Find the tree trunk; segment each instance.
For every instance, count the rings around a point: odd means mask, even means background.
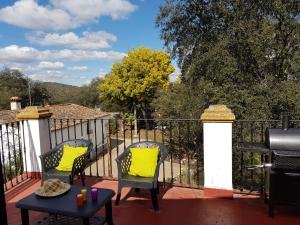
[[[147,130],[149,130],[149,126],[147,118],[146,110],[145,109],[146,107],[142,109],[142,111],[145,123],[146,129]]]
[[[137,114],[136,105],[134,102],[134,136],[137,137],[138,136],[137,132],[138,134],[137,128],[138,130],[137,125]]]

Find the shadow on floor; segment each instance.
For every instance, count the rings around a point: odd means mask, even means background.
[[[113,217],[115,225],[165,225],[169,224],[176,225],[269,225],[300,225],[300,210],[281,207],[276,210],[274,218],[269,218],[267,214],[267,208],[262,199],[251,196],[247,196],[237,197],[233,199],[205,199],[201,190],[168,186],[160,189],[159,201],[160,211],[156,212],[152,210],[152,205],[148,191],[143,191],[136,193],[129,188],[125,188],[122,192],[122,198],[119,206],[113,206]],[[39,187],[39,183],[36,183],[22,192],[18,194],[7,203],[9,225],[20,225],[21,218],[19,209],[15,209],[15,203],[20,199],[35,191]],[[105,180],[88,178],[86,183],[95,187],[108,188],[112,189],[116,191],[118,182]],[[30,221],[33,222],[45,215],[37,212],[30,212]],[[104,212],[102,208],[97,214],[103,215]]]

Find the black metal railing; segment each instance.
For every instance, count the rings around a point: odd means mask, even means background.
[[[7,225],[7,217],[6,206],[5,193],[24,181],[29,178],[27,171],[26,149],[23,137],[24,137],[24,121],[9,122],[11,123],[0,124],[0,166],[1,170],[0,175],[0,224]]]
[[[234,123],[233,130],[233,179],[234,187],[241,190],[245,189],[251,191],[263,191],[264,186],[265,182],[265,178],[263,169],[250,169],[248,168],[254,165],[259,165],[268,162],[269,158],[269,152],[262,152],[255,148],[244,148],[238,147],[244,144],[253,144],[253,146],[261,144],[263,147],[265,144],[265,133],[267,128],[282,128],[282,120],[239,120]],[[300,120],[291,120],[289,123],[289,127],[298,128],[300,127]]]
[[[133,143],[143,141],[156,141],[166,144],[169,148],[171,153],[161,168],[159,181],[166,183],[191,187],[201,187],[203,184],[203,161],[202,138],[202,125],[199,120],[185,119],[139,119],[136,121],[137,129],[134,128],[135,121],[131,120],[115,119],[71,119],[49,118],[49,136],[52,147],[66,140],[82,138],[92,140],[98,157],[96,161],[90,165],[86,171],[86,175],[108,177],[113,178],[117,178],[117,170],[115,158],[125,150],[127,146]]]
[[[1,166],[2,171],[4,187],[5,191],[7,191],[28,178],[27,168],[26,151],[25,144],[22,138],[24,135],[24,121],[15,121],[17,122],[6,123],[0,125],[0,155],[2,167]]]

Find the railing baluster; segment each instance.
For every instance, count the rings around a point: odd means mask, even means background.
[[[27,161],[26,150],[25,137],[25,133],[24,122],[22,119],[22,128],[23,144],[24,156],[25,162],[26,178],[28,178],[28,174]],[[52,146],[51,137],[50,138],[50,144],[52,148]],[[49,124],[49,131],[51,128],[51,127]],[[51,132],[50,130],[49,133],[50,131],[49,135],[51,136]],[[49,123],[49,119],[48,122]]]
[[[83,136],[83,128],[82,119],[80,119],[80,126],[81,134],[81,138],[85,138]]]
[[[77,139],[76,128],[76,119],[73,119],[74,133],[74,139]]]
[[[86,129],[88,140],[90,140],[90,121],[88,118],[86,121]],[[90,163],[89,170],[89,176],[92,176],[92,166]]]
[[[17,156],[16,151],[15,136],[15,131],[14,122],[12,122],[11,125],[12,133],[13,149],[13,154],[15,169],[14,173],[15,175],[16,182],[17,184],[19,183],[18,174]]]
[[[189,120],[185,121],[187,122],[187,137],[188,143],[187,145],[188,149],[186,149],[187,153],[188,161],[188,183],[190,187],[191,185],[191,181],[190,166],[190,150],[191,152],[190,145],[191,147],[190,140],[191,142],[190,137],[190,122]]]
[[[241,186],[243,186],[244,182],[244,177],[243,173],[244,167],[243,169],[244,165],[243,166],[244,162],[244,158],[243,151],[241,148],[240,153],[240,172],[241,182]],[[243,143],[244,141],[244,135],[243,130],[244,132],[243,121],[241,124],[241,137]],[[242,187],[241,190],[243,189]]]
[[[90,140],[90,131],[89,133],[90,127],[90,122],[88,118],[86,121],[86,129],[88,140]]]
[[[20,162],[20,172],[22,182],[24,180],[23,176],[24,170],[23,162],[22,147],[21,143],[20,128],[20,123],[21,122],[17,121],[17,129],[18,145],[19,152],[20,160],[19,158]]]
[[[255,142],[254,141],[254,127],[255,125],[253,121],[251,124],[251,143]],[[250,171],[251,177],[251,184],[250,189],[253,190],[254,176],[254,170],[252,170]],[[254,154],[252,151],[250,154],[250,162],[252,166],[254,163]]]
[[[153,130],[154,142],[156,142],[156,125],[157,125],[156,121],[153,120],[153,125],[154,129]]]
[[[0,175],[0,210],[0,224],[5,225],[7,225],[7,213],[6,208],[5,193],[4,186],[6,190],[6,182],[4,177],[3,176],[2,169],[4,166],[4,164],[3,166],[0,158],[0,166],[1,170]],[[2,125],[0,125],[1,133],[2,135]],[[3,142],[3,140],[1,137],[1,142]],[[3,151],[3,146],[2,149]]]
[[[2,175],[3,173],[4,184],[5,190],[9,190],[7,188],[7,178],[5,166],[5,159],[4,150],[4,146],[3,141],[4,143],[3,137],[2,126],[4,125],[0,124],[0,132],[1,144],[1,148],[2,162],[2,166],[1,170],[3,171]]]
[[[170,149],[170,157],[171,173],[171,184],[175,183],[174,182],[173,164],[173,146],[172,142],[173,144],[172,133],[172,122],[170,119],[169,124],[170,133],[169,131],[170,147],[169,145]]]
[[[148,129],[149,123],[148,125],[148,121],[145,117],[145,121],[143,122],[145,122],[146,134],[146,141],[148,141]]]
[[[6,124],[6,132],[7,144],[8,154],[9,170],[10,177],[11,187],[13,187],[14,186],[12,181],[13,179],[12,171],[11,158],[10,142],[9,135],[8,126],[10,125]]]
[[[55,143],[57,147],[57,130],[56,123],[56,119],[54,119],[54,129],[55,139]]]
[[[69,119],[67,119],[67,128],[68,140],[70,140],[70,130]]]
[[[99,176],[98,165],[98,156],[97,158],[98,154],[98,150],[97,139],[97,132],[96,130],[97,126],[97,122],[95,118],[94,120],[94,127],[95,133],[94,131],[95,143],[96,157],[96,174],[97,178]]]
[[[123,130],[123,149],[125,152],[126,146],[126,130],[125,121],[123,118],[122,122]]]
[[[108,150],[109,156],[109,169],[108,173],[109,172],[108,174],[111,178],[112,176],[112,162],[111,155],[112,157],[111,152],[112,148],[111,143],[111,125],[110,121],[111,121],[109,118],[108,123],[108,132],[109,138],[108,136],[109,144]]]
[[[51,129],[51,125],[50,118],[48,118],[48,129],[49,127],[48,132],[50,144],[50,149],[54,148],[53,147],[52,144]],[[25,140],[24,135],[23,136],[23,140]],[[24,132],[24,126],[22,125],[23,129]],[[25,124],[23,122],[22,120],[22,124],[23,124]]]
[[[131,118],[130,121],[130,134],[131,144],[133,144],[133,132],[132,128],[133,126],[133,122]]]
[[[61,134],[61,138],[62,142],[64,142],[63,133],[63,122],[61,118],[60,120],[60,124]]]
[[[118,133],[119,129],[118,128],[119,126],[118,121],[119,120],[115,119],[115,123],[116,131],[115,130],[116,134],[115,133],[116,140],[116,144],[117,156],[119,156],[119,146]]]
[[[138,127],[138,137],[139,143],[141,141],[140,132],[140,126],[141,128],[140,124],[141,122],[138,118],[137,122],[139,123],[137,123]]]
[[[105,166],[106,168],[105,163],[105,152],[107,148],[107,143],[105,149],[104,148],[105,141],[104,138],[105,138],[104,131],[104,123],[103,119],[99,120],[101,121],[101,126],[102,138],[101,142],[102,140],[102,153],[103,169],[103,175],[104,177],[106,175]]]
[[[165,186],[165,162],[163,162],[163,182]],[[162,126],[162,143],[165,144],[164,129],[163,127],[165,126]]]
[[[179,173],[180,179],[179,178],[181,184],[182,182],[182,166],[181,162],[182,156],[181,150],[182,152],[181,143],[181,131],[179,121],[177,121],[178,127],[178,140],[179,156],[179,160],[180,166],[179,164],[180,169]]]

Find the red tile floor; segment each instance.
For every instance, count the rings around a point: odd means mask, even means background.
[[[140,194],[125,188],[122,193],[122,199],[119,206],[113,206],[113,217],[115,225],[164,225],[168,224],[177,225],[300,225],[300,209],[287,209],[282,207],[276,210],[274,218],[269,218],[267,214],[267,208],[262,199],[247,195],[235,195],[234,199],[225,199],[205,198],[202,191],[195,189],[176,187],[165,187],[160,190],[159,202],[160,208],[160,212],[154,212],[151,205],[150,192],[141,190]],[[40,180],[27,180],[6,194],[9,225],[21,225],[20,213],[19,209],[15,208],[15,203],[20,199],[33,192],[40,186]],[[102,180],[94,178],[87,178],[87,184],[91,186],[106,188],[117,189],[117,181]],[[34,212],[30,211],[30,221],[33,222],[42,217],[43,213]],[[102,209],[98,214],[103,214]]]

